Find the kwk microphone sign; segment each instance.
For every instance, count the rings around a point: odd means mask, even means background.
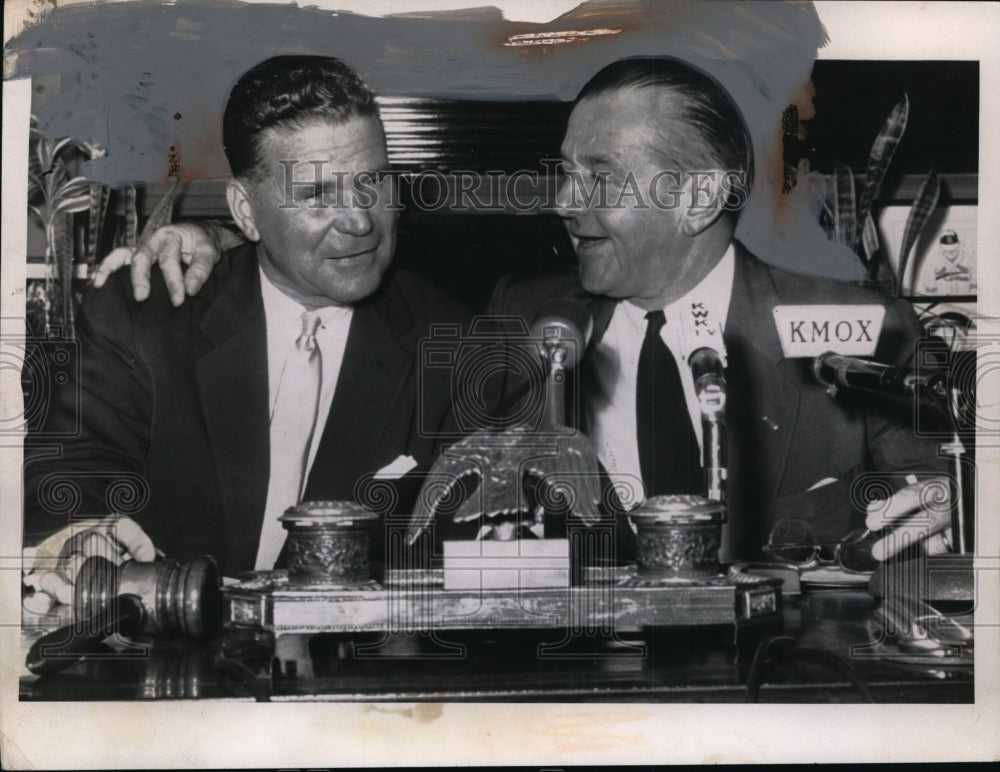
[[[885,308],[880,305],[798,305],[776,306],[773,310],[776,327],[786,358],[813,357],[832,350],[842,355],[857,356],[872,356],[875,351],[885,314]]]

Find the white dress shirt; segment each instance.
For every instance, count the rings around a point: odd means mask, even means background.
[[[641,478],[637,433],[636,392],[639,359],[647,324],[644,310],[628,302],[617,304],[607,329],[588,357],[595,377],[595,391],[586,402],[587,418],[591,437],[599,458],[613,480],[630,487],[635,493],[631,500],[637,505],[643,501],[643,492],[632,483]],[[735,263],[735,249],[731,244],[722,259],[700,283],[684,296],[663,309],[666,321],[661,331],[662,339],[676,359],[691,421],[700,447],[702,443],[701,413],[695,393],[693,377],[687,362],[691,353],[704,346],[715,348],[725,364],[726,358],[723,335],[731,297]]]
[[[329,306],[317,310],[322,322],[316,334],[322,361],[320,393],[316,424],[313,433],[303,483],[304,487],[313,463],[332,403],[342,363],[353,311],[350,306]],[[266,323],[269,391],[269,419],[272,415],[286,359],[302,329],[301,317],[306,308],[286,295],[273,284],[261,270],[261,289]]]

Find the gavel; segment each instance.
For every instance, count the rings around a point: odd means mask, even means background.
[[[214,559],[204,556],[182,564],[176,561],[130,562],[119,565],[102,557],[91,557],[83,563],[75,583],[73,605],[73,623],[45,635],[31,646],[25,664],[33,674],[44,675],[59,671],[85,655],[98,652],[100,642],[112,635],[162,637],[178,635],[200,640],[210,639],[221,626],[222,599],[220,578]]]

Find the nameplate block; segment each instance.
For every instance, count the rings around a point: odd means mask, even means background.
[[[570,564],[569,543],[566,539],[526,539],[520,540],[444,541],[444,590],[517,589],[530,589],[550,587],[569,587]]]
[[[872,356],[875,352],[885,315],[884,306],[873,305],[796,305],[776,306],[773,310],[777,332],[786,358],[814,357],[829,351],[848,356]]]

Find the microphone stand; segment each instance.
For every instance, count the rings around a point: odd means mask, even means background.
[[[719,378],[706,385],[697,392],[700,407],[703,432],[703,465],[706,481],[706,497],[711,500],[722,502],[726,501],[725,413],[726,396],[724,380]]]
[[[933,405],[950,420],[951,442],[942,445],[942,452],[950,458],[955,483],[954,500],[951,506],[951,529],[956,539],[950,548],[953,553],[968,555],[970,546],[965,519],[962,455],[966,454],[958,432],[962,389],[954,385],[949,388],[947,375],[943,371],[919,376],[905,369],[844,357],[832,352],[827,352],[816,357],[812,364],[813,375],[831,397],[835,397],[839,388],[850,388],[894,395]]]
[[[859,389],[895,395],[935,405],[950,421],[951,442],[942,446],[942,452],[950,458],[955,482],[950,510],[952,532],[956,540],[948,548],[954,555],[918,555],[911,559],[883,563],[875,572],[868,588],[870,593],[883,601],[873,613],[873,647],[884,647],[889,657],[922,662],[948,662],[952,664],[971,664],[972,631],[928,605],[934,600],[970,602],[974,600],[974,581],[969,541],[965,525],[964,486],[962,481],[964,448],[959,435],[961,388],[948,384],[947,375],[943,372],[918,377],[905,369],[854,360],[828,352],[813,359],[813,374],[833,399],[839,387]],[[858,656],[870,656],[859,651]]]
[[[965,521],[963,470],[962,458],[966,452],[958,434],[960,389],[952,387],[946,401],[941,399],[941,409],[947,413],[951,420],[952,440],[942,447],[943,452],[951,458],[955,487],[955,492],[951,515],[952,519],[952,530],[955,536],[955,542],[952,546],[955,553],[962,554],[969,554],[969,547]]]
[[[548,429],[564,426],[566,421],[566,407],[565,386],[567,375],[567,358],[566,343],[563,339],[554,336],[546,338],[541,349],[542,356],[548,366],[548,370],[545,380],[545,396],[543,418],[543,425]]]
[[[725,412],[726,404],[726,384],[723,365],[718,352],[709,347],[703,347],[692,352],[688,359],[688,364],[691,369],[700,410],[702,427],[702,465],[705,477],[706,499],[725,503],[727,473]]]
[[[875,573],[868,592],[882,600],[881,604],[872,614],[876,644],[885,646],[891,658],[922,664],[941,662],[972,666],[973,629],[929,605],[936,601],[970,603],[975,601],[975,586],[971,553],[965,522],[963,467],[964,446],[958,433],[960,389],[952,387],[947,395],[935,401],[951,420],[952,441],[941,446],[943,453],[950,457],[954,480],[953,498],[950,515],[954,543],[949,545],[950,554],[919,556],[900,565],[883,564]],[[913,594],[913,589],[920,587],[919,594]]]

